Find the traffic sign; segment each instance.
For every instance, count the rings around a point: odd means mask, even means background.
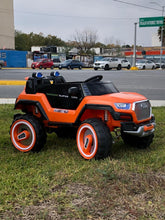
[[[145,17],[143,18],[139,18],[139,27],[148,27],[163,26],[164,24],[164,17]]]

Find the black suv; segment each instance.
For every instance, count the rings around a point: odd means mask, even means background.
[[[71,69],[77,68],[82,69],[83,65],[83,63],[78,60],[75,60],[70,59],[66,60],[64,62],[60,63],[59,68],[60,69],[64,68]]]

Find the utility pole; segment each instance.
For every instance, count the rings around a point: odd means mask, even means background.
[[[162,26],[161,29],[161,43],[160,56],[160,69],[162,69],[161,65],[162,67],[162,52],[163,48],[162,50],[163,46],[163,34],[164,26]],[[164,8],[165,6],[162,6],[162,18],[164,13]]]
[[[163,32],[164,26],[165,25],[161,26],[161,41],[160,54],[160,69],[163,69],[161,68],[162,64],[162,55],[163,41]],[[149,3],[154,4],[160,6],[162,9],[162,16],[163,18],[164,10],[165,6],[160,5],[158,2],[153,1]]]
[[[137,29],[137,22],[135,22],[134,25],[135,25],[134,30],[134,44],[133,57],[133,64],[131,68],[131,70],[137,70],[138,68],[136,66],[136,37],[137,33],[136,35]]]

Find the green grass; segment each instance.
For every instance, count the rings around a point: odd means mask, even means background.
[[[37,153],[22,153],[18,151],[12,146],[9,135],[10,125],[13,119],[14,112],[13,105],[0,105],[0,202],[0,219],[97,219],[123,219],[156,220],[165,219],[165,108],[152,108],[155,115],[157,125],[154,140],[150,148],[144,150],[140,150],[127,146],[120,140],[113,145],[112,153],[112,157],[104,160],[98,161],[93,160],[87,161],[81,158],[77,149],[75,140],[62,139],[57,138],[55,134],[48,134],[47,143],[41,152]]]

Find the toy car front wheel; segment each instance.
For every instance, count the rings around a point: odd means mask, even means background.
[[[24,115],[20,115],[16,116],[11,126],[10,130],[10,134],[11,140],[13,144],[16,149],[23,152],[34,151],[40,151],[41,149],[44,145],[46,141],[46,134],[41,124],[38,120],[38,119],[33,117],[32,115],[26,114]]]
[[[110,155],[110,151],[112,144],[112,137],[110,133],[108,128],[105,123],[104,124],[101,120],[94,118],[92,119],[88,119],[83,122],[80,126],[77,132],[77,143],[78,149],[82,157],[83,157],[86,159],[93,159],[91,158],[99,159],[103,159],[109,156]]]

